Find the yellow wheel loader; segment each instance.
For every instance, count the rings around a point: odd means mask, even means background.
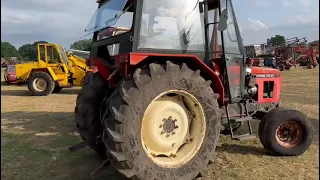
[[[31,93],[36,96],[45,96],[51,93],[55,93],[59,92],[63,88],[69,88],[73,86],[81,86],[83,81],[86,74],[93,71],[86,65],[86,60],[80,57],[76,56],[71,53],[67,55],[66,51],[61,45],[55,44],[37,44],[38,55],[38,59],[34,62],[19,64],[16,65],[16,77],[19,82],[23,82],[28,84],[28,88]]]

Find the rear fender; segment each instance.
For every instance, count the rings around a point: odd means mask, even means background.
[[[109,67],[102,62],[104,61],[98,58],[93,58],[94,64],[95,65],[93,69],[93,72],[96,73],[100,73],[101,76],[107,81],[107,80],[111,73],[111,70],[108,68]]]
[[[16,64],[16,76],[18,80],[19,78],[19,81],[27,81],[28,77],[29,78],[32,71],[33,70],[31,65],[27,64],[28,65],[22,64]]]
[[[134,53],[130,53],[128,54],[120,54],[115,57],[115,65],[120,67],[120,72],[123,76],[127,74],[131,74],[138,67],[140,67],[146,64],[149,64],[153,62],[164,63],[169,60],[178,63],[187,63],[188,67],[194,70],[200,69],[201,75],[207,80],[211,80],[212,82],[211,87],[216,94],[217,92],[220,96],[218,100],[219,105],[222,106],[224,103],[224,87],[221,80],[217,74],[195,55],[179,54],[156,54]]]

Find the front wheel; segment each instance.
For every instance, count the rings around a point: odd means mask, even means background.
[[[174,64],[168,61],[166,64],[151,63],[148,68],[137,69],[132,76],[128,76],[119,86],[111,98],[110,105],[111,112],[109,117],[103,119],[107,135],[103,136],[108,138],[104,139],[107,150],[107,155],[115,169],[127,177],[136,179],[189,180],[193,179],[201,174],[211,159],[215,150],[218,141],[220,129],[220,114],[217,101],[218,95],[214,94],[210,85],[211,81],[207,81],[200,75],[200,71],[194,71],[188,68],[186,64]]]
[[[259,137],[261,142],[267,151],[275,155],[286,156],[295,156],[303,154],[309,147],[311,145],[313,137],[313,128],[309,118],[302,113],[298,111],[292,109],[280,108],[276,108],[265,115],[262,119],[259,126]]]
[[[54,89],[55,83],[49,74],[45,72],[36,72],[34,73],[33,73],[28,81],[28,88],[31,93],[35,96],[46,96],[52,93],[53,89]]]

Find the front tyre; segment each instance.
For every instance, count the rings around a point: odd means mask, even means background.
[[[193,179],[201,174],[212,157],[218,141],[220,130],[220,116],[219,107],[217,101],[218,95],[214,94],[210,86],[211,82],[204,79],[200,74],[200,70],[194,71],[188,68],[186,64],[178,65],[168,61],[165,65],[154,63],[150,64],[148,68],[137,69],[132,76],[127,77],[120,85],[111,98],[110,105],[111,114],[108,118],[104,119],[106,137],[105,144],[107,148],[107,155],[115,169],[129,178],[140,179],[156,179],[169,180],[174,179],[189,180]]]
[[[46,96],[50,94],[54,90],[55,84],[55,83],[49,74],[45,72],[34,72],[31,76],[28,81],[28,88],[31,93],[35,96]]]
[[[293,109],[280,108],[276,108],[265,115],[262,119],[259,126],[259,137],[261,142],[267,151],[275,155],[284,156],[295,156],[303,154],[307,150],[311,144],[313,139],[313,128],[309,118],[302,113]]]

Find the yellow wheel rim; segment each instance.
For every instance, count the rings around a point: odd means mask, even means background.
[[[142,120],[141,137],[142,145],[149,158],[155,163],[162,167],[171,168],[182,166],[188,162],[196,155],[202,144],[206,130],[206,123],[203,108],[196,98],[188,92],[180,90],[170,90],[159,95],[150,103],[145,112]]]

